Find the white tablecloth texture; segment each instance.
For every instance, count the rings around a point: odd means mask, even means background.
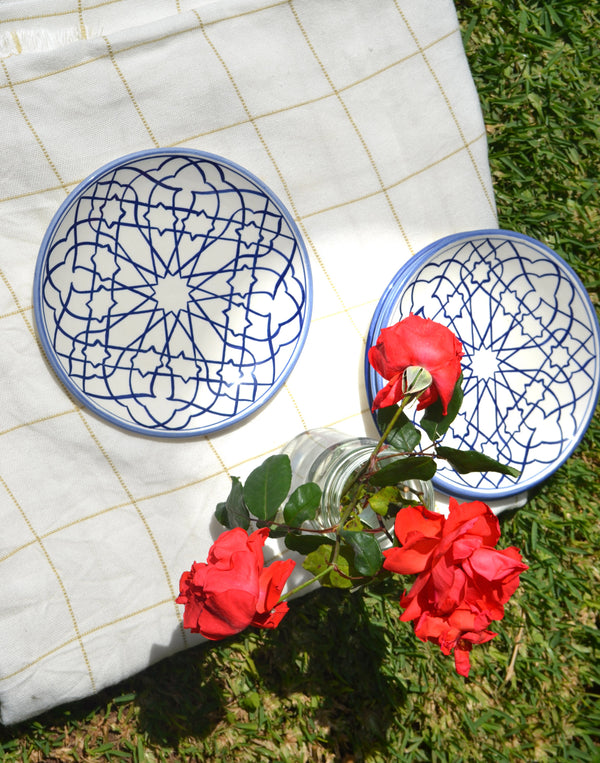
[[[3,724],[18,722],[61,703],[87,696],[201,640],[182,630],[182,607],[175,604],[180,574],[195,560],[202,561],[219,531],[212,517],[215,504],[228,495],[230,474],[244,478],[260,461],[306,429],[328,426],[353,434],[373,433],[363,379],[365,339],[376,303],[397,269],[422,247],[453,232],[497,226],[483,122],[452,0],[6,0],[0,4],[0,708]],[[308,340],[288,381],[263,408],[243,422],[209,436],[170,440],[135,435],[104,421],[70,397],[49,366],[37,338],[31,287],[40,243],[54,212],[79,182],[102,165],[122,155],[153,147],[199,148],[237,162],[262,179],[288,206],[306,242],[313,274],[314,304]]]

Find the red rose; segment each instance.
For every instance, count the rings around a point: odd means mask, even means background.
[[[185,627],[209,639],[218,640],[237,633],[251,625],[268,628],[275,628],[289,609],[286,602],[277,604],[282,590],[295,565],[293,560],[277,561],[264,568],[263,547],[269,532],[266,527],[249,534],[240,527],[222,533],[210,549],[206,563],[193,563],[191,570],[184,572],[180,581],[180,594],[176,601],[185,605],[183,622]]]
[[[368,359],[373,368],[384,378],[388,380],[388,384],[378,392],[373,402],[372,411],[395,404],[402,399],[405,393],[403,386],[403,374],[408,367],[420,367],[426,369],[432,377],[432,384],[419,396],[418,411],[441,399],[444,416],[461,372],[462,345],[455,335],[446,327],[431,320],[422,318],[411,313],[408,317],[390,327],[382,329],[376,344],[368,351]]]
[[[487,505],[478,501],[460,504],[451,497],[448,518],[422,507],[407,507],[398,513],[395,522],[395,533],[402,546],[384,550],[384,569],[401,574],[419,574],[409,593],[403,595],[400,604],[405,610],[401,616],[402,621],[415,621],[415,634],[423,640],[436,641],[446,655],[455,648],[455,660],[459,674],[468,675],[471,644],[491,640],[496,634],[486,630],[492,620],[500,620],[504,615],[504,605],[519,585],[519,574],[528,568],[522,563],[519,551],[513,547],[502,550],[493,548],[500,536],[499,522]]]
[[[438,644],[443,654],[450,655],[454,649],[455,668],[459,674],[468,677],[470,670],[470,652],[473,644],[485,643],[493,638],[498,634],[483,628],[476,628],[472,630],[464,629],[465,622],[460,622],[460,627],[449,618],[437,617],[425,612],[415,623],[414,630],[417,637],[423,641],[431,641]],[[460,613],[455,613],[456,617],[468,616],[467,611]]]

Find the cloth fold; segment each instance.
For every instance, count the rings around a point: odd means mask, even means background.
[[[452,232],[497,226],[483,121],[451,0],[219,0],[107,0],[29,0],[0,6],[0,111],[2,115],[0,197],[0,711],[3,724],[15,723],[64,702],[85,697],[199,641],[182,629],[182,608],[175,603],[180,575],[194,560],[202,561],[219,531],[212,517],[214,505],[228,494],[230,474],[244,478],[255,465],[307,428],[332,426],[352,434],[374,434],[362,377],[367,330],[377,301],[400,266],[422,247]],[[264,181],[287,205],[305,240],[313,272],[313,315],[307,342],[287,382],[263,408],[241,423],[205,437],[172,441],[132,434],[103,421],[71,398],[48,365],[38,340],[32,303],[33,276],[40,243],[56,208],[79,182],[108,161],[143,148],[172,146],[205,150],[239,163]]]

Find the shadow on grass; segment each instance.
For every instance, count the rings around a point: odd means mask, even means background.
[[[227,722],[229,712],[245,707],[245,693],[253,691],[280,706],[269,710],[267,723],[276,724],[278,716],[288,725],[319,736],[319,745],[330,749],[336,760],[362,759],[372,752],[385,750],[388,727],[400,717],[408,689],[383,664],[389,648],[389,625],[374,617],[361,593],[351,594],[340,590],[323,589],[293,602],[288,615],[275,631],[248,632],[216,644],[205,644],[166,660],[149,669],[136,679],[140,726],[154,745],[168,745],[176,750],[185,738],[207,739],[221,721]],[[241,679],[235,662],[250,657],[256,670],[251,689]]]
[[[387,731],[402,713],[408,690],[384,664],[389,648],[389,627],[368,609],[366,599],[360,592],[350,595],[344,591],[324,589],[291,606],[295,609],[252,655],[265,688],[281,698],[292,698],[291,709],[298,706],[304,697],[311,722],[326,736],[321,741],[335,756],[336,760],[361,760],[370,753],[385,751]]]
[[[170,658],[149,669],[136,679],[140,729],[144,730],[152,744],[177,748],[185,738],[207,739],[219,724],[246,706],[246,694],[255,692],[270,703],[265,727],[256,733],[269,733],[269,724],[296,728],[305,738],[318,737],[319,748],[328,748],[337,760],[362,760],[375,751],[384,752],[389,727],[401,718],[409,687],[402,682],[396,665],[385,665],[386,655],[390,655],[390,634],[405,634],[413,642],[412,629],[397,623],[397,612],[385,607],[373,612],[379,599],[332,589],[322,589],[291,603],[289,614],[275,631],[250,631],[217,644],[206,644]],[[251,680],[239,665],[249,659],[256,671]],[[382,598],[389,597],[391,581],[383,582]]]

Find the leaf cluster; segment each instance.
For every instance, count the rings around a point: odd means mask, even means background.
[[[412,478],[427,480],[433,477],[437,469],[435,459],[446,460],[459,474],[493,471],[517,478],[521,472],[513,468],[475,450],[461,450],[442,445],[438,442],[448,431],[459,412],[463,401],[462,374],[455,386],[453,395],[445,415],[439,400],[426,409],[418,425],[426,433],[433,444],[433,453],[420,455],[410,455],[421,441],[421,434],[418,428],[403,412],[398,415],[396,422],[387,436],[387,442],[396,449],[407,454],[407,458],[402,461],[382,468],[372,479],[374,485],[393,484],[396,476],[398,481]],[[394,405],[378,410],[378,425],[384,432],[397,414],[398,406]]]
[[[446,459],[460,474],[475,471],[496,471],[516,477],[519,472],[477,451],[463,451],[438,444],[460,410],[463,398],[461,376],[445,415],[439,402],[427,408],[418,426],[409,420],[403,409],[407,402],[381,409],[378,413],[378,423],[386,442],[357,473],[351,476],[341,497],[337,521],[330,527],[318,527],[316,521],[321,509],[322,490],[315,482],[304,483],[292,490],[292,471],[289,457],[285,454],[272,455],[250,473],[244,484],[234,476],[229,496],[216,506],[216,519],[227,528],[268,527],[271,537],[283,537],[288,548],[306,556],[303,565],[325,587],[350,588],[381,576],[384,559],[380,540],[385,537],[390,545],[395,541],[388,529],[393,518],[402,507],[421,502],[417,492],[406,486],[433,478],[437,468],[436,459]],[[421,438],[420,426],[433,443],[429,449],[417,451]]]
[[[315,520],[321,504],[322,489],[314,482],[301,484],[290,493],[292,478],[290,459],[285,453],[271,456],[250,473],[244,484],[237,477],[233,477],[230,493],[226,500],[217,505],[215,513],[217,520],[227,528],[240,527],[248,531],[252,525],[269,528],[271,537],[284,537],[287,547],[307,556],[303,566],[321,580],[322,585],[343,588],[353,587],[358,579],[375,576],[381,569],[383,559],[380,547],[374,535],[363,531],[369,527],[359,519],[359,513],[354,512],[336,526],[320,529],[305,524]],[[379,512],[385,511],[381,503],[382,491],[377,491],[380,503],[375,502]],[[401,498],[390,493],[388,501]],[[367,522],[370,516],[365,504]],[[373,517],[378,515],[371,510]]]

